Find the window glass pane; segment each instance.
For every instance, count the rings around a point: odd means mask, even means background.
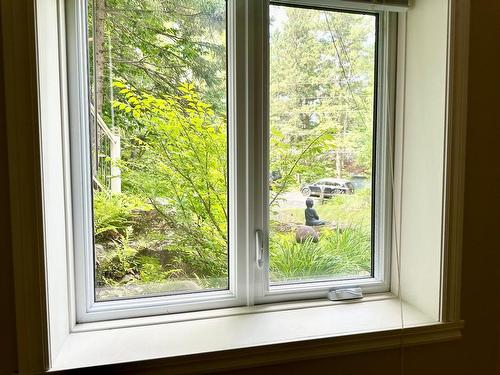
[[[297,7],[272,5],[270,9],[270,151],[269,159],[270,279],[271,285],[343,278],[368,277],[372,275],[373,212],[374,206],[372,179],[374,172],[374,124],[377,16],[373,15]]]
[[[93,204],[95,280],[95,297],[96,301],[162,294],[228,289],[228,188],[226,89],[226,1],[219,0],[90,0],[88,6],[88,40],[91,113],[90,136],[91,141]]]

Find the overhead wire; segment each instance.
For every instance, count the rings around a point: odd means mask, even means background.
[[[404,308],[402,296],[402,287],[401,274],[402,268],[401,255],[401,223],[398,219],[394,200],[393,198],[392,213],[394,243],[394,247],[396,259],[396,266],[399,304],[400,310],[400,322],[401,326],[400,341],[400,374],[403,375],[405,371],[404,352],[405,352],[402,333],[404,328]],[[346,70],[341,58],[338,47],[333,34],[328,15],[324,12],[326,23],[330,33],[331,37],[347,87],[355,104],[359,109],[359,106],[356,100],[348,79]],[[388,141],[390,166],[389,170],[391,186],[393,195],[396,187],[395,178],[395,166],[394,147],[395,137]],[[390,100],[385,102],[386,119],[390,119],[394,114],[396,109],[391,107],[392,102]],[[350,59],[345,47],[341,34],[334,30],[338,36],[339,42],[347,60]],[[384,75],[385,81],[384,83],[388,88],[390,83],[388,75]],[[403,187],[401,185],[400,190],[400,204],[402,204]],[[403,123],[402,136],[402,143],[404,147],[404,125]],[[401,167],[401,174],[403,174],[404,165],[402,162]]]

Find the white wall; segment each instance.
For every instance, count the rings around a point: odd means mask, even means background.
[[[402,142],[403,158],[400,165],[402,177],[402,181],[400,194],[402,211],[400,224],[401,272],[400,292],[403,299],[417,307],[429,316],[429,320],[439,320],[439,310],[441,275],[442,207],[446,110],[447,56],[448,0],[417,0],[407,14],[406,25],[406,62],[404,68],[406,79],[405,87],[399,87],[398,104],[404,99],[404,111],[397,124],[396,139]]]

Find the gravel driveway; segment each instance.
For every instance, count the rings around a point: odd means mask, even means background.
[[[307,197],[303,196],[302,193],[293,191],[294,192],[288,192],[283,194],[279,202],[279,206],[281,209],[292,208],[306,208],[305,202],[307,198]],[[316,205],[317,203],[321,199],[317,198],[311,197],[315,202]]]

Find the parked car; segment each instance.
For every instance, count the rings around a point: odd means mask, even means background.
[[[350,181],[353,185],[356,190],[358,190],[368,188],[371,186],[371,180],[369,177],[361,175],[355,175],[351,176]]]
[[[325,178],[315,182],[311,184],[303,184],[300,189],[302,194],[305,196],[315,196],[320,197],[323,192],[323,197],[331,197],[338,194],[353,194],[355,189],[353,185],[350,181],[345,179],[329,178]]]

